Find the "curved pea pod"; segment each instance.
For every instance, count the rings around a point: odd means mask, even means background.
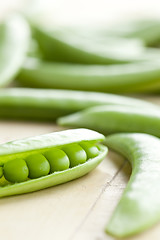
[[[112,94],[97,93],[91,92],[76,91],[62,90],[36,89],[16,88],[9,88],[5,89],[0,89],[0,118],[14,118],[44,120],[54,120],[59,117],[81,110],[94,106],[99,105],[127,105],[131,107],[136,106],[139,108],[151,109],[155,108],[159,111],[159,107],[146,101],[144,101],[128,97],[120,96]]]
[[[29,27],[27,23],[21,16],[17,15],[13,15],[0,25],[0,87],[2,87],[8,84],[12,81],[19,71],[22,66],[23,63],[26,56],[29,45],[30,39],[30,31]]]
[[[160,63],[159,59],[153,59],[149,61],[144,61],[137,63],[137,62],[125,64],[109,65],[110,66],[100,65],[84,65],[61,63],[46,62],[34,59],[28,59],[24,65],[20,73],[17,78],[17,81],[22,85],[30,87],[47,88],[72,89],[76,90],[95,91],[117,93],[127,93],[148,92],[152,92],[156,91],[160,89]]]
[[[104,64],[123,63],[133,61],[139,59],[143,53],[144,49],[142,42],[140,40],[136,39],[129,40],[124,38],[110,37],[106,37],[105,40],[101,40],[94,37],[90,37],[87,35],[83,36],[80,32],[72,31],[64,29],[49,29],[42,27],[37,24],[31,23],[31,26],[33,30],[33,34],[35,38],[39,44],[41,51],[45,59],[50,61],[65,62],[79,63],[90,64]]]
[[[95,168],[104,158],[107,152],[107,148],[104,146],[97,143],[105,139],[103,135],[93,131],[85,129],[75,129],[73,130],[69,130],[58,132],[48,134],[16,141],[6,143],[0,145],[0,165],[4,166],[4,176],[7,176],[7,180],[14,182],[17,178],[19,182],[22,178],[23,182],[11,184],[4,179],[1,180],[0,197],[25,193],[31,192],[46,188],[67,182],[80,177],[86,174]],[[46,175],[49,170],[49,166],[47,162],[48,151],[56,149],[64,150],[65,154],[65,149],[70,148],[75,145],[84,142],[88,142],[96,145],[99,150],[99,154],[95,157],[85,160],[85,162],[74,167],[71,167],[63,171],[58,171],[52,172]],[[20,168],[24,171],[24,175],[20,174],[16,179],[15,173],[11,175],[11,169],[18,161],[20,158],[21,164],[18,168],[18,172]],[[26,163],[29,170],[29,180],[24,181],[28,173],[26,167]],[[42,177],[38,177],[39,173],[37,170],[43,171],[42,165],[45,167],[44,172],[39,172],[42,173]],[[85,150],[80,149],[83,154],[85,154]],[[69,159],[71,155],[67,155]],[[16,165],[14,168],[17,171]],[[35,166],[40,163],[38,167]],[[57,167],[57,161],[56,164]]]
[[[154,135],[160,137],[160,111],[152,109],[142,109],[134,107],[122,106],[96,106],[98,107],[93,107],[82,111],[77,113],[72,114],[58,119],[58,124],[65,126],[84,127],[96,130],[104,134],[108,134],[122,132],[135,132],[146,133]]]
[[[140,134],[136,133],[134,134],[115,134],[107,137],[105,142],[107,146],[114,150],[123,155],[130,161],[132,168],[132,173],[130,179],[126,188],[112,216],[108,223],[106,228],[106,232],[116,237],[127,237],[141,232],[147,229],[156,223],[160,220],[160,167],[159,169],[160,161],[160,140],[153,136],[145,134]]]

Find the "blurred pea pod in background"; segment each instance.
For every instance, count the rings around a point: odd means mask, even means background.
[[[151,57],[154,58],[158,57],[157,51],[151,48],[149,49],[145,48],[145,43],[141,37],[136,36],[136,35],[129,39],[125,38],[125,36],[112,36],[112,34],[106,30],[106,35],[102,32],[98,32],[91,30],[86,31],[81,29],[69,29],[61,27],[61,28],[56,27],[51,29],[47,27],[43,27],[38,24],[31,23],[31,26],[33,33],[34,38],[36,39],[42,52],[43,56],[45,60],[61,62],[66,62],[88,64],[107,64],[124,63],[136,61],[141,61],[150,59]],[[148,35],[150,36],[150,32],[148,32]]]
[[[30,31],[29,26],[25,19],[22,17],[18,15],[14,15],[9,17],[4,21],[4,22],[0,24],[0,87],[5,86],[11,82],[15,78],[17,74],[20,70],[25,59],[27,51],[28,51],[30,40]]]
[[[121,38],[115,37],[111,37],[107,36],[104,38],[98,37],[100,38],[95,38],[91,35],[87,34],[82,36],[78,31],[71,30],[67,30],[62,28],[60,29],[56,29],[48,30],[35,24],[31,24],[33,30],[33,34],[39,45],[43,55],[45,59],[50,61],[65,62],[77,63],[90,64],[106,64],[123,63],[132,61],[136,60],[140,58],[143,51],[143,47],[142,42],[136,39],[129,40]]]
[[[78,90],[95,91],[115,93],[128,93],[151,92],[157,92],[160,88],[160,60],[145,61],[137,63],[138,62],[124,64],[104,65],[88,65],[80,64],[62,63],[41,61],[32,58],[28,58],[22,68],[20,73],[17,78],[17,80],[22,86],[42,88],[50,88],[69,89]]]
[[[125,23],[119,24],[121,25],[116,26],[111,29],[108,29],[108,33],[106,30],[106,35],[110,34],[111,35],[119,37],[124,37],[130,39],[134,38],[141,39],[146,47],[154,47],[159,46],[160,42],[160,20],[158,19],[141,19],[143,20],[138,20],[132,21]]]
[[[0,90],[0,119],[19,119],[43,121],[55,121],[59,117],[85,109],[95,106],[101,105],[116,106],[127,106],[131,108],[135,107],[141,109],[155,109],[156,112],[160,110],[159,106],[148,102],[132,98],[111,94],[107,94],[92,92],[88,92],[68,90],[41,89],[23,88],[7,88]]]
[[[27,60],[17,78],[18,82],[23,86],[32,87],[49,88],[72,89],[76,90],[99,91],[115,93],[126,93],[159,92],[160,85],[159,81],[160,77],[160,61],[159,63],[160,50],[149,47],[145,47],[147,41],[135,32],[141,33],[141,29],[145,31],[145,36],[151,36],[150,32],[152,32],[155,27],[158,29],[159,21],[152,22],[155,24],[148,25],[145,21],[141,23],[139,28],[132,27],[130,34],[131,38],[127,39],[127,34],[122,37],[113,36],[107,29],[96,38],[96,31],[91,30],[91,32],[75,29],[58,28],[54,27],[52,30],[46,26],[46,28],[34,23],[30,20],[30,24],[33,32],[34,41],[38,44],[40,54],[31,53],[30,56],[40,57],[44,61],[38,61],[35,59],[27,59]],[[159,38],[159,33],[157,29],[157,34],[152,36],[152,40],[157,42]]]

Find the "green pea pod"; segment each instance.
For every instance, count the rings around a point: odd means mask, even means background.
[[[17,78],[18,82],[22,85],[30,87],[53,88],[67,89],[82,90],[106,92],[119,93],[127,93],[148,92],[152,92],[156,91],[160,89],[160,61],[158,60],[147,61],[138,63],[134,63],[114,65],[105,66],[93,65],[79,65],[63,63],[50,63],[41,61],[34,59],[28,59]]]
[[[132,166],[132,173],[128,184],[122,196],[118,205],[112,215],[106,228],[106,232],[116,237],[127,237],[141,232],[147,229],[156,223],[160,220],[160,170],[159,166],[160,162],[160,140],[157,138],[150,135],[144,134],[140,134],[137,133],[133,134],[116,134],[106,137],[106,143],[109,147],[125,156],[130,162]]]
[[[30,36],[30,30],[28,25],[24,19],[21,16],[15,15],[9,18],[3,23],[0,26],[0,87],[4,86],[8,84],[12,81],[19,71],[22,66],[23,63],[29,46]]]
[[[80,34],[77,34],[76,32],[63,29],[52,29],[51,31],[45,27],[38,26],[37,24],[31,23],[35,39],[38,41],[40,48],[45,59],[53,61],[64,62],[80,63],[89,64],[104,64],[123,63],[132,61],[137,60],[142,57],[144,49],[142,42],[136,39],[128,40],[123,38],[107,37],[103,41],[99,39],[93,37],[89,38],[88,35],[84,37]]]
[[[94,106],[99,105],[114,105],[135,107],[147,109],[157,109],[159,112],[159,107],[153,104],[137,99],[110,94],[99,93],[78,91],[60,90],[53,90],[17,88],[9,88],[5,89],[0,89],[0,118],[14,118],[44,120],[54,120],[59,117]]]
[[[42,55],[37,42],[36,40],[32,38],[30,42],[30,44],[27,54],[27,56],[33,58],[37,58],[41,59],[42,57]]]
[[[110,34],[114,36],[130,38],[138,38],[142,40],[145,44],[147,46],[155,46],[159,44],[160,42],[160,22],[159,20],[149,19],[141,19],[143,20],[134,21],[123,24],[116,26],[112,27],[112,29],[109,29],[108,34]]]
[[[67,126],[80,127],[84,127],[96,130],[104,134],[108,134],[122,132],[135,132],[146,133],[160,137],[160,111],[152,109],[142,109],[134,107],[122,106],[96,106],[98,107],[93,107],[71,115],[59,118],[58,122],[60,125]]]
[[[31,192],[46,188],[57,185],[62,183],[67,182],[80,177],[86,174],[92,170],[102,161],[105,156],[107,152],[107,148],[101,145],[97,145],[98,142],[104,140],[104,136],[103,135],[93,131],[85,129],[76,129],[74,130],[68,130],[29,138],[6,143],[0,145],[0,165],[4,166],[4,176],[8,181],[13,182],[17,182],[19,183],[10,184],[4,179],[1,180],[0,197],[25,193]],[[75,165],[63,171],[56,171],[47,175],[46,175],[49,171],[49,164],[47,160],[48,159],[43,156],[47,156],[50,149],[52,154],[55,150],[60,149],[65,155],[65,149],[70,148],[73,144],[72,153],[74,148],[74,145],[78,146],[83,156],[82,157],[86,155],[85,152],[78,144],[87,142],[88,143],[96,144],[98,148],[99,153],[95,157],[86,159],[80,159],[80,165]],[[49,154],[50,160],[54,165],[54,159],[51,159],[51,154]],[[29,178],[35,178],[24,181],[28,175],[29,172]],[[68,154],[68,158],[73,158],[73,154],[72,155]],[[38,177],[40,173],[42,177]],[[81,161],[83,160],[83,164]],[[23,181],[25,182],[18,182]]]

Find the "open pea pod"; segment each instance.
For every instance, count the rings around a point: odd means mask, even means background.
[[[22,66],[23,63],[26,56],[29,45],[30,39],[30,31],[29,27],[27,23],[21,16],[17,15],[12,15],[14,16],[9,17],[5,22],[1,23],[0,28],[0,87],[4,86],[8,84],[12,81],[19,71]]]
[[[0,181],[1,185],[0,190],[0,197],[19,194],[36,191],[42,189],[66,182],[67,182],[80,177],[86,174],[95,168],[104,158],[107,152],[107,148],[97,143],[105,139],[103,135],[93,131],[85,129],[76,129],[74,130],[69,130],[58,132],[48,134],[16,141],[6,143],[0,145],[0,163],[1,167],[0,171],[3,176]]]
[[[146,134],[130,133],[128,134],[116,134],[108,136],[105,141],[107,146],[121,154],[127,158],[130,162],[132,167],[132,171],[130,179],[126,188],[121,198],[108,223],[106,228],[106,232],[114,236],[119,238],[126,237],[139,233],[147,229],[156,223],[160,220],[160,155],[160,140],[153,136]]]

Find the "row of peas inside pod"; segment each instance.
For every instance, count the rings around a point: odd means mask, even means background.
[[[31,154],[24,159],[20,158],[11,160],[5,163],[3,167],[1,167],[1,178],[4,174],[5,179],[12,183],[25,181],[29,178],[32,179],[41,177],[57,171],[63,171],[69,168],[71,168],[81,164],[85,163],[88,159],[96,157],[99,153],[98,145],[97,147],[94,143],[85,142],[78,144],[73,144],[66,146],[62,148],[54,148],[49,150],[42,153]]]

